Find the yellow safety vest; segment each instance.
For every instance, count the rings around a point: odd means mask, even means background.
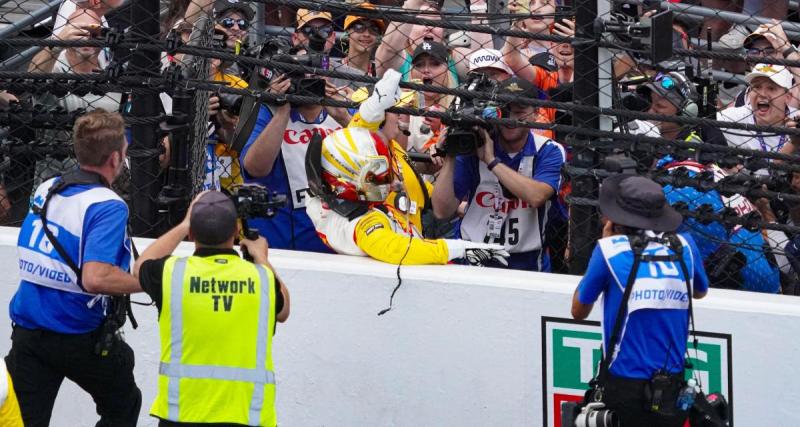
[[[277,426],[277,420],[274,404],[275,388],[272,354],[272,338],[275,322],[275,280],[272,271],[264,266],[245,261],[235,255],[222,254],[204,257],[168,258],[164,266],[162,306],[159,322],[161,350],[157,396],[150,413],[162,419],[179,422],[216,423],[235,423],[256,426]]]

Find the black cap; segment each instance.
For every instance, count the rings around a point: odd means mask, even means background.
[[[419,57],[426,54],[446,64],[449,56],[449,51],[443,44],[430,40],[425,40],[421,43],[420,43],[414,51],[412,57],[412,63],[416,62]]]
[[[197,200],[192,207],[190,218],[190,230],[196,242],[208,245],[218,245],[225,242],[232,237],[236,229],[237,219],[237,214],[235,206],[232,200],[228,196],[221,192],[215,191],[210,191]]]
[[[498,93],[502,94],[520,96],[520,97],[538,99],[541,91],[537,87],[527,80],[516,77],[512,77],[500,83]]]
[[[255,12],[249,5],[240,0],[215,0],[214,11],[215,17],[219,18],[226,12],[232,10],[236,11],[243,15],[248,21],[253,21],[255,16]]]

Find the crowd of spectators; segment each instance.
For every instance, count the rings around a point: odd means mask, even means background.
[[[511,255],[509,268],[566,273],[569,182],[562,170],[570,155],[564,136],[548,129],[500,126],[480,132],[483,144],[476,152],[432,158],[431,163],[414,163],[430,190],[431,208],[422,214],[423,236],[433,238],[457,236],[464,239],[503,245]],[[575,74],[573,45],[518,37],[499,38],[480,32],[452,32],[440,27],[362,17],[358,15],[333,16],[330,12],[267,6],[266,23],[285,26],[284,37],[295,55],[323,54],[332,70],[379,78],[388,70],[400,71],[402,80],[453,89],[480,73],[512,93],[532,99],[570,99]],[[685,59],[654,64],[646,58],[614,51],[613,69],[620,91],[635,97],[639,110],[666,116],[699,117],[759,125],[794,127],[800,96],[795,83],[800,77],[800,69],[755,61],[755,57],[800,60],[779,20],[756,26],[730,26],[713,19],[702,22],[675,19],[672,40],[675,48],[693,48],[705,25],[713,26],[713,38],[728,49],[752,57],[732,65],[722,62],[713,66],[745,75],[741,82],[725,81],[714,105],[706,105],[692,78],[696,63]],[[210,95],[205,188],[227,189],[243,183],[261,184],[289,198],[274,218],[251,221],[273,248],[330,252],[305,212],[308,184],[305,169],[306,148],[315,133],[323,136],[348,125],[356,111],[343,108],[285,103],[259,105],[255,124],[240,153],[229,149],[240,117],[224,106],[219,94]],[[800,251],[794,235],[710,220],[688,218],[682,229],[693,234],[707,262],[715,263],[711,285],[767,292],[793,292],[800,272],[792,268]],[[162,23],[162,37],[174,30],[187,43],[202,18],[209,17],[226,50],[239,53],[256,44],[255,4],[241,1],[186,0],[172,2]],[[796,153],[800,140],[787,135],[662,121],[620,120],[617,130],[684,141],[745,148],[758,152]],[[667,200],[697,212],[722,214],[731,210],[743,218],[758,214],[762,223],[796,224],[800,216],[792,202],[750,198],[724,191],[666,186]],[[754,166],[712,156],[702,156],[694,153],[636,159],[644,166],[665,175],[713,176],[714,183],[748,171],[754,176],[769,176],[774,169],[769,162]],[[533,33],[573,37],[575,33],[574,13],[560,0],[510,1],[506,25]],[[441,150],[448,126],[437,118],[388,114],[381,131],[411,153],[435,154]],[[319,79],[313,74],[299,76],[276,72],[267,85],[270,94],[309,93],[340,100],[364,101],[372,89],[367,83],[338,78]],[[105,16],[121,3],[116,1],[78,2],[64,0],[51,37],[62,40],[79,40],[95,37],[108,22]],[[106,67],[110,58],[106,48],[44,48],[28,65],[29,72],[97,73]],[[101,109],[125,112],[135,100],[122,93],[39,95],[31,102],[68,111]],[[570,111],[511,103],[499,109],[510,118],[548,124],[569,122]],[[399,105],[440,112],[451,108],[456,97],[432,91],[404,91]],[[209,79],[237,88],[248,88],[250,75],[238,64],[212,60]],[[74,167],[74,157],[48,156],[36,162],[33,189],[42,179]],[[442,3],[422,0],[407,0],[393,9],[433,21],[442,19]],[[743,11],[774,18],[785,17],[786,1],[745,0]],[[488,24],[488,5],[484,0],[470,1],[471,24]],[[35,138],[70,141],[67,131],[40,130]],[[798,195],[800,179],[789,173],[784,191]],[[695,3],[731,11],[730,1],[704,0]],[[354,6],[376,11],[393,2],[349,3]],[[171,98],[163,95],[163,113],[171,113]],[[0,104],[17,101],[14,95],[3,93]],[[635,9],[638,16],[653,16],[654,11]],[[164,65],[184,60],[165,56]]]

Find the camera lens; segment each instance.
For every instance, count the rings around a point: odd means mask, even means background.
[[[587,424],[591,427],[620,427],[619,420],[617,415],[614,411],[605,409],[590,412],[587,418]]]

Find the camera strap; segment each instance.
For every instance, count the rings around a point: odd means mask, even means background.
[[[623,327],[623,321],[627,315],[628,303],[639,268],[642,262],[676,262],[680,265],[687,291],[690,332],[694,339],[693,344],[697,349],[697,340],[695,331],[692,301],[692,292],[688,269],[682,257],[683,246],[677,234],[671,233],[662,238],[639,235],[628,235],[629,241],[634,254],[633,264],[627,280],[623,296],[615,320],[607,350],[612,353],[603,352],[597,377],[590,382],[590,387],[601,390],[608,378],[610,361],[615,353],[617,344],[621,339],[620,335]],[[644,250],[650,242],[665,244],[673,253],[669,255],[644,255]]]

